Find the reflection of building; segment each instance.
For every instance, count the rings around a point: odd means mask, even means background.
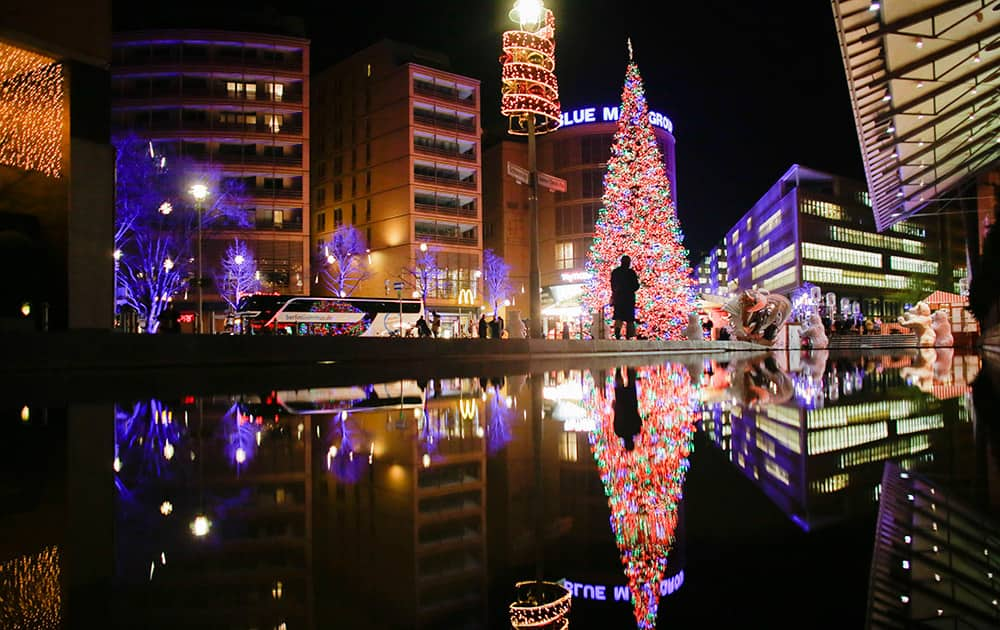
[[[882,488],[869,587],[867,628],[897,628],[934,625],[971,628],[996,628],[1000,622],[997,581],[1000,576],[1000,546],[996,537],[997,523],[976,509],[940,480],[917,475],[890,462],[885,465],[881,483]]]
[[[543,316],[547,330],[561,329],[561,322],[568,322],[575,327],[589,317],[581,310],[580,299],[585,278],[585,262],[594,233],[594,224],[602,206],[603,182],[613,137],[616,131],[619,107],[587,107],[564,112],[562,128],[538,138],[538,169],[567,181],[567,192],[540,191],[539,208],[539,262],[543,292]],[[520,297],[528,284],[528,187],[516,184],[508,173],[508,162],[523,167],[527,165],[526,148],[515,141],[503,141],[487,150],[484,160],[485,193],[484,246],[493,248],[512,265],[511,277],[516,296]],[[663,156],[672,196],[676,202],[676,164],[672,121],[661,114],[652,111],[650,117],[654,134]],[[527,304],[517,304],[513,305],[525,313]]]
[[[109,102],[107,69],[111,30],[109,1],[43,3],[15,0],[5,3],[0,38],[0,187],[0,266],[8,271],[0,295],[0,328],[67,328],[110,329],[112,319],[113,266],[111,258],[114,158],[107,121]]]
[[[309,161],[309,41],[300,38],[267,34],[187,30],[183,31],[144,31],[119,34],[115,38],[113,63],[113,123],[118,131],[131,131],[156,143],[156,150],[171,159],[186,159],[220,169],[223,180],[241,183],[249,229],[215,225],[204,234],[204,275],[211,276],[235,236],[247,241],[255,257],[264,291],[308,295]],[[211,191],[206,205],[217,202],[221,191]],[[206,309],[217,310],[222,306],[206,304]]]
[[[367,240],[372,277],[358,288],[356,295],[396,295],[392,283],[400,279],[403,269],[415,267],[421,243],[433,249],[438,271],[428,290],[428,306],[450,316],[478,314],[479,292],[476,272],[481,269],[481,258],[479,81],[447,71],[450,63],[443,55],[384,40],[321,72],[316,79],[316,126],[313,194],[316,208],[312,244],[320,250],[340,225],[353,224]],[[412,283],[405,288],[407,298],[414,289]]]
[[[115,509],[115,613],[122,626],[167,627],[219,627],[232,623],[235,614],[250,627],[316,627],[313,612],[313,509],[312,418],[271,414],[274,408],[264,405],[247,406],[225,400],[207,400],[191,405],[171,407],[152,401],[122,410],[116,417],[116,459],[118,494]]]
[[[426,384],[425,404],[383,404],[394,399],[394,384],[379,389],[379,406],[361,404],[344,414],[336,414],[322,433],[324,471],[317,486],[323,505],[318,514],[317,530],[322,532],[320,560],[332,572],[329,596],[318,600],[318,615],[329,627],[416,628],[483,624],[486,582],[486,443],[479,392],[471,381],[451,379]],[[359,473],[345,476],[339,473],[346,459],[356,460]],[[416,382],[398,382],[400,397],[407,400]],[[344,445],[343,426],[355,436],[350,453]]]
[[[842,299],[857,301],[866,316],[895,317],[904,307],[939,288],[951,291],[967,272],[961,221],[952,216],[915,219],[897,223],[884,233],[875,233],[867,193],[860,182],[794,165],[771,188],[728,232],[725,238],[729,280],[737,282],[740,290],[756,287],[786,294],[806,282],[819,286],[824,293],[833,292],[839,304]]]
[[[798,525],[807,530],[843,520],[853,510],[865,510],[878,499],[878,485],[884,461],[892,459],[909,469],[946,472],[958,479],[975,474],[966,452],[972,452],[973,433],[964,395],[943,399],[907,386],[906,368],[864,365],[835,367],[815,378],[796,373],[796,398],[786,403],[761,406],[749,405],[740,400],[707,406],[702,415],[702,427],[717,447],[728,454],[729,459]],[[739,391],[739,382],[749,374],[747,365],[733,364],[729,377]],[[941,390],[942,395],[952,395],[951,391]]]

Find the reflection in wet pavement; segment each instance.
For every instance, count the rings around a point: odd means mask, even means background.
[[[774,354],[723,361],[722,356],[607,367],[320,387],[29,408],[15,400],[4,401],[4,505],[0,551],[0,626],[9,627],[75,627],[97,619],[112,627],[321,628],[506,627],[516,581],[559,580],[573,594],[570,627],[652,627],[692,621],[773,626],[774,619],[821,619],[841,628],[865,622],[868,569],[885,462],[935,478],[977,509],[996,515],[998,502],[996,433],[973,403],[972,385],[981,367],[980,357],[944,349],[886,355]],[[833,606],[818,587],[841,579],[854,583]]]

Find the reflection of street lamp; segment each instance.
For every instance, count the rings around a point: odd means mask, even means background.
[[[211,526],[211,521],[204,515],[197,515],[190,525],[191,530],[194,536],[199,537],[204,537],[209,533]]]
[[[538,213],[538,181],[536,146],[536,135],[550,132],[558,128],[561,122],[558,88],[555,73],[554,17],[541,0],[517,0],[509,14],[510,19],[519,25],[520,29],[504,32],[503,37],[501,113],[510,118],[510,134],[528,137],[529,233],[530,237],[529,304],[530,337],[539,339],[542,335],[540,292]]]
[[[203,203],[208,195],[208,188],[203,184],[199,183],[191,186],[189,191],[194,198],[196,203],[197,217],[198,224],[197,225],[197,276],[198,298],[198,334],[203,333],[203,291],[202,262],[202,211]]]

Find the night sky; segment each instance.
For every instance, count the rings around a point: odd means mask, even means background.
[[[674,120],[678,174],[678,208],[689,249],[696,253],[713,245],[741,214],[747,211],[794,162],[862,180],[863,170],[831,8],[827,2],[770,2],[738,3],[709,0],[686,2],[614,2],[610,0],[546,0],[556,16],[557,71],[564,110],[619,102],[627,58],[626,37],[631,37],[651,107]],[[184,26],[254,30],[247,20],[258,16],[268,26],[281,23],[274,15],[301,16],[305,36],[311,39],[314,72],[384,37],[444,52],[451,57],[453,71],[482,80],[483,122],[487,145],[502,137],[507,125],[498,113],[500,34],[511,26],[506,16],[514,0],[443,0],[419,2],[246,2],[176,2],[156,5],[155,14],[145,14],[149,3],[114,2],[114,28],[121,29]]]

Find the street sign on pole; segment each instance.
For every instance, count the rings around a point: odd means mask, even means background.
[[[537,172],[537,178],[539,186],[545,188],[551,192],[567,192],[567,180],[553,176],[542,172]]]
[[[520,184],[527,185],[530,180],[530,174],[528,170],[509,161],[507,163],[507,174]]]

